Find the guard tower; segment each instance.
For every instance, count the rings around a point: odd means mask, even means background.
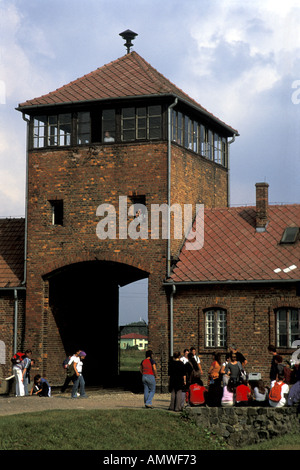
[[[118,374],[118,287],[148,277],[149,347],[154,351],[158,366],[159,382],[163,387],[167,380],[167,364],[170,353],[169,293],[163,286],[164,279],[169,275],[184,240],[184,233],[181,238],[173,238],[171,206],[175,204],[203,204],[208,207],[228,206],[228,148],[237,131],[213,116],[156,70],[135,51],[130,51],[132,37],[127,41],[130,30],[121,34],[126,40],[127,54],[46,95],[19,104],[18,109],[28,123],[26,244],[26,305],[25,344],[34,350],[41,373],[46,374],[53,384],[62,382],[64,375],[60,364],[65,355],[81,348],[88,353],[85,365],[85,376],[88,383],[99,383]],[[167,236],[163,234],[164,216],[159,217],[160,236],[152,236],[151,207],[167,207]]]

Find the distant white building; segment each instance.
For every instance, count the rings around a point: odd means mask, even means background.
[[[127,333],[129,334],[125,334],[120,337],[120,348],[123,349],[127,349],[127,347],[130,347],[137,346],[139,350],[145,350],[148,344],[148,338],[147,336],[136,333]]]

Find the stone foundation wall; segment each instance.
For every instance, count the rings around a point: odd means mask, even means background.
[[[291,407],[284,407],[275,409],[267,407],[233,407],[229,408],[207,407],[192,407],[186,409],[188,417],[194,421],[199,426],[210,431],[223,438],[228,445],[235,448],[258,443],[287,433],[300,433],[300,409],[298,405]]]

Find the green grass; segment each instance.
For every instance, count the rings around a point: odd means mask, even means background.
[[[249,446],[245,446],[242,450],[254,450],[258,451],[265,450],[300,450],[300,433],[296,434],[289,434],[274,438],[270,439],[272,440],[265,441],[259,444]]]
[[[180,414],[175,415],[166,411],[146,410],[104,410],[48,411],[0,417],[0,450],[176,450],[180,449],[189,450],[214,450],[223,448],[219,441],[190,422],[182,418]]]
[[[224,442],[211,433],[198,427],[183,414],[174,414],[166,411],[156,410],[134,410],[94,410],[48,411],[0,417],[0,450],[126,450],[154,450],[173,451],[224,450],[228,449]],[[300,450],[299,434],[282,436],[256,445],[244,447],[238,450]]]
[[[133,349],[123,350],[125,349],[120,349],[120,371],[135,371],[135,372],[139,371],[140,365],[142,361],[145,357],[145,351],[141,351]]]

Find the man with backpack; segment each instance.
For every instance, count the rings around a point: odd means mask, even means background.
[[[87,396],[85,392],[85,383],[84,378],[82,374],[83,362],[86,356],[85,352],[81,350],[77,355],[77,353],[70,360],[68,365],[73,367],[74,375],[72,376],[73,378],[73,385],[71,394],[71,398],[77,398],[78,394],[78,387],[80,390],[80,397],[83,398],[87,398]]]
[[[287,397],[289,392],[289,387],[284,381],[284,375],[285,374],[282,373],[278,374],[277,379],[272,381],[269,396],[269,403],[271,407],[281,407],[285,406]]]

